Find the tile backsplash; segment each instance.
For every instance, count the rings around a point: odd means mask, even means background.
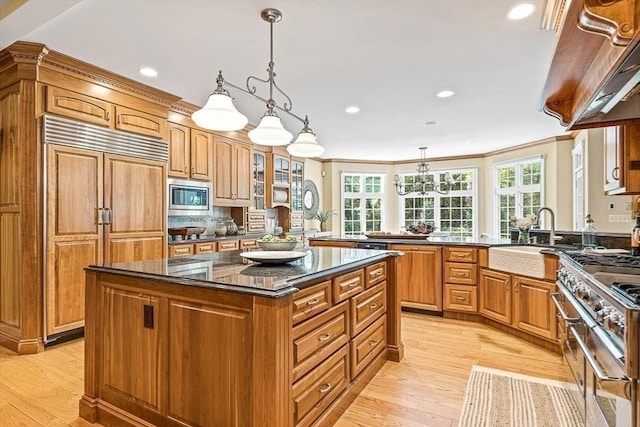
[[[213,207],[213,215],[209,216],[168,216],[168,228],[193,227],[206,227],[205,235],[214,235],[213,229],[216,218],[226,218],[231,217],[230,208],[217,207]]]

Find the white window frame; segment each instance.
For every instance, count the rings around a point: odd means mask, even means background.
[[[492,204],[493,206],[492,236],[500,237],[500,215],[499,196],[507,194],[515,194],[515,203],[516,211],[515,216],[519,218],[523,216],[522,197],[523,193],[540,192],[540,201],[541,207],[545,205],[545,155],[537,155],[528,157],[492,164],[493,198]],[[519,185],[522,180],[522,167],[527,164],[536,162],[540,161],[540,183],[531,185]],[[499,169],[507,167],[515,167],[516,174],[515,179],[516,184],[513,190],[499,188]],[[543,224],[545,218],[541,218]]]
[[[472,219],[473,237],[479,236],[478,229],[478,167],[460,167],[455,168],[430,169],[430,175],[437,173],[441,174],[448,173],[452,174],[456,173],[471,172],[473,176],[472,190],[464,190],[456,191],[454,195],[465,196],[473,196],[473,212]],[[440,198],[452,196],[450,194],[442,195],[435,192],[431,192],[427,196],[434,196],[434,224],[437,228],[436,231],[440,231],[440,224],[441,220],[440,211]],[[401,230],[405,230],[405,206],[404,199],[408,197],[413,197],[414,195],[410,194],[405,196],[399,196],[400,200],[398,204],[398,211],[399,225]],[[416,175],[416,170],[412,171],[397,172],[402,182],[405,176],[412,176]]]
[[[583,138],[576,145],[572,151],[572,158],[573,170],[572,174],[573,196],[573,230],[581,230],[584,224],[586,202],[585,197],[584,155],[584,148],[585,142]]]
[[[379,197],[381,200],[381,230],[385,229],[387,219],[385,213],[384,215],[385,209],[386,199],[385,195],[387,175],[386,173],[376,172],[365,172],[359,171],[357,172],[341,171],[340,187],[341,197],[340,224],[341,236],[346,237],[345,224],[345,195],[348,194],[350,198],[356,198],[355,195],[360,198],[362,202],[367,198],[374,198]],[[382,192],[378,193],[368,193],[364,192],[352,193],[345,193],[344,188],[345,176],[361,176],[361,185],[364,185],[366,177],[381,177],[381,182],[380,187]],[[361,208],[363,215],[361,215],[361,235],[366,231],[366,212],[365,204],[361,203]]]

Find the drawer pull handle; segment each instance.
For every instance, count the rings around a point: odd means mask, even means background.
[[[382,275],[384,273],[381,271],[376,271],[372,273],[373,278],[374,277],[378,277]]]
[[[374,303],[370,305],[369,304],[369,309],[372,310],[377,308],[379,306],[375,303]]]
[[[328,383],[327,383],[318,389],[319,393],[323,394],[326,393],[332,389],[332,384]]]
[[[331,338],[331,334],[327,333],[326,334],[320,335],[318,338],[319,341],[326,341],[330,339]]]
[[[370,340],[369,343],[370,346],[373,347],[376,345],[377,345],[378,342],[375,340]]]
[[[465,254],[460,253],[456,253],[455,256],[458,258],[464,258],[468,256]]]
[[[455,276],[460,277],[466,277],[467,275],[466,273],[462,272],[457,272],[456,271]]]
[[[356,287],[359,283],[359,280],[354,280],[356,281],[353,281],[347,284],[347,287],[350,288]]]
[[[314,298],[314,299],[308,301],[307,304],[308,306],[312,306],[317,304],[319,303],[319,299],[318,298]]]
[[[465,298],[463,297],[456,297],[455,299],[458,301],[465,301]]]

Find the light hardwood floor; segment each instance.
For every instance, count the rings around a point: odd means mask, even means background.
[[[559,356],[485,325],[413,313],[403,313],[402,335],[405,346],[405,357],[401,363],[387,363],[345,413],[336,425],[340,427],[363,426],[422,426],[453,427],[457,426],[467,380],[473,365],[478,365],[565,381],[570,380]],[[83,340],[53,346],[38,355],[18,356],[8,350],[0,348],[0,426],[98,426],[78,418],[78,403],[83,391]]]

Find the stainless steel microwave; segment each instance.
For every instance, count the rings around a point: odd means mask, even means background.
[[[173,179],[168,179],[168,216],[181,216],[185,215],[198,216],[208,216],[212,215],[212,187],[211,183],[200,181]]]

